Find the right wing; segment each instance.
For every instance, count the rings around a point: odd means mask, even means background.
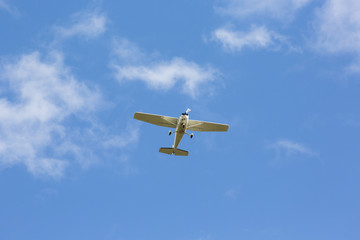
[[[214,131],[218,132],[223,131],[227,131],[230,125],[224,124],[215,123],[202,121],[193,120],[189,120],[188,126],[187,129],[191,131]]]
[[[142,121],[160,126],[174,128],[176,128],[177,123],[178,119],[173,117],[164,116],[152,114],[142,113],[136,112],[134,115],[134,119],[136,119]]]

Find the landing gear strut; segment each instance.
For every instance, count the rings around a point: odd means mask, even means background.
[[[190,136],[190,138],[193,138],[194,134],[193,133],[189,134],[185,132],[185,134]]]

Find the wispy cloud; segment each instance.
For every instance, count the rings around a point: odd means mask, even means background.
[[[235,31],[226,27],[220,28],[213,31],[212,36],[212,40],[220,43],[225,50],[234,52],[243,50],[245,48],[257,49],[262,48],[274,48],[281,44],[280,43],[285,41],[284,37],[274,32],[269,30],[263,26],[253,26],[251,30],[247,32]]]
[[[43,201],[47,199],[48,198],[53,197],[57,195],[58,195],[58,191],[56,189],[50,188],[46,188],[42,189],[39,193],[35,195],[36,198]]]
[[[255,28],[248,32],[233,30],[226,28],[219,28],[213,32],[213,39],[221,43],[225,50],[238,51],[246,47],[254,49],[264,48],[271,46],[279,47],[284,44],[290,46],[290,50],[298,51],[300,48],[294,47],[285,39],[291,39],[295,37],[287,37],[283,34],[269,30],[269,25],[266,26],[264,20],[273,19],[271,28],[282,26],[290,24],[300,10],[316,1],[313,0],[269,0],[265,1],[259,0],[221,0],[215,9],[218,13],[224,16],[229,16],[234,23],[246,20],[254,24],[262,24],[263,28]],[[345,54],[354,56],[354,60],[344,70],[349,73],[360,73],[360,14],[360,2],[356,0],[340,1],[342,0],[326,0],[319,4],[316,9],[312,8],[311,18],[309,18],[313,27],[313,31],[307,31],[308,44],[304,41],[303,46],[321,53],[330,54]],[[294,31],[293,34],[298,34]]]
[[[20,14],[18,10],[13,6],[9,4],[4,0],[0,0],[0,9],[2,9],[6,11],[12,15],[16,17],[18,17]]]
[[[50,176],[56,178],[62,177],[66,169],[71,163],[73,158],[82,166],[88,165],[96,156],[92,150],[95,146],[99,146],[103,149],[111,147],[118,148],[124,147],[131,141],[136,141],[136,131],[130,140],[123,140],[115,134],[111,134],[100,124],[93,123],[94,119],[92,115],[102,103],[102,97],[96,89],[92,89],[76,79],[64,64],[62,54],[58,52],[52,52],[48,57],[42,57],[40,53],[36,52],[24,55],[1,66],[2,91],[0,95],[0,165],[5,166],[11,166],[21,164],[25,165],[29,172],[37,176]],[[109,142],[109,146],[101,146],[102,142]],[[72,124],[72,119],[76,119],[77,124]]]
[[[141,62],[147,59],[147,57],[145,53],[134,43],[124,38],[117,38],[113,40],[113,53],[114,55],[125,63],[133,62],[136,63]]]
[[[203,234],[203,235],[195,239],[198,240],[211,240],[212,238],[211,234]]]
[[[266,25],[268,21],[264,21],[264,19],[271,19],[275,20],[271,28],[281,25],[291,23],[297,12],[313,0],[269,0],[265,1],[261,0],[223,0],[215,8],[216,12],[224,16],[230,16],[233,27],[240,19],[242,23],[245,19],[250,22],[253,26],[249,31],[236,30],[236,28],[221,27],[213,31],[212,36],[212,40],[220,42],[224,50],[229,51],[240,51],[247,47],[251,49],[279,49],[285,46],[291,51],[299,51],[299,48],[292,46],[287,37],[271,29]]]
[[[354,74],[359,74],[360,72],[360,55],[359,55],[355,57],[355,61],[354,59],[351,64],[346,67],[345,66],[345,70],[347,73]]]
[[[148,65],[130,66],[115,66],[116,72],[116,78],[120,81],[139,80],[145,82],[150,87],[154,89],[168,90],[174,87],[177,82],[182,82],[182,89],[184,93],[194,97],[198,96],[199,90],[199,86],[214,80],[216,71],[209,67],[202,67],[193,62],[187,61],[181,58],[174,58],[171,60],[152,63]]]
[[[60,39],[68,38],[76,36],[81,37],[88,39],[97,37],[102,34],[106,31],[107,18],[105,14],[100,12],[96,10],[89,10],[74,14],[71,19],[71,24],[65,27],[63,26],[55,26],[55,30],[57,34]]]
[[[132,125],[128,125],[124,132],[120,135],[116,135],[111,137],[112,138],[104,139],[103,144],[104,147],[111,148],[113,147],[118,148],[122,148],[127,146],[132,143],[137,141],[139,136],[139,130],[137,126]]]
[[[304,145],[300,143],[296,142],[287,139],[283,139],[275,142],[266,146],[268,147],[266,148],[275,150],[278,159],[287,157],[286,158],[294,156],[299,156],[316,157],[317,155],[314,151]]]
[[[246,18],[256,16],[268,17],[281,20],[291,20],[294,16],[297,11],[313,0],[257,0],[224,0],[220,1],[220,5],[216,6],[215,8],[220,14],[229,15],[235,18]]]
[[[314,28],[316,35],[316,41],[315,48],[319,51],[332,54],[346,53],[355,54],[356,61],[355,61],[346,69],[351,72],[360,72],[360,14],[359,16],[360,8],[360,2],[356,0],[340,1],[342,0],[327,0],[322,7],[317,10],[314,22]]]
[[[3,96],[0,100],[0,129],[1,133],[0,146],[1,163],[4,165],[12,165],[17,163],[21,163],[25,164],[29,171],[36,175],[46,174],[56,177],[61,177],[66,166],[66,162],[61,159],[47,157],[43,152],[54,143],[55,139],[64,135],[64,127],[61,123],[66,117],[90,105],[85,104],[96,101],[96,93],[75,81],[62,64],[62,57],[58,55],[52,56],[53,59],[48,62],[41,61],[39,53],[36,52],[31,54],[22,56],[17,62],[4,65],[2,77],[10,86],[8,94],[12,93],[16,98],[12,101]]]
[[[230,189],[226,191],[225,194],[227,197],[233,200],[237,199],[237,191],[234,189]]]
[[[127,40],[123,39],[114,46],[114,53],[120,58],[120,62],[113,62],[112,65],[116,72],[116,79],[121,82],[128,81],[143,81],[151,88],[159,90],[168,90],[172,88],[177,84],[181,84],[183,92],[195,98],[200,92],[200,87],[203,87],[210,82],[214,81],[217,75],[218,71],[210,66],[201,66],[195,62],[189,61],[179,57],[175,57],[170,60],[155,60],[145,54],[134,44]]]
[[[138,175],[140,173],[139,169],[131,164],[131,161],[130,161],[128,156],[126,155],[122,155],[119,159],[119,160],[121,164],[121,169],[118,171],[117,171],[120,175],[127,176],[131,176]]]
[[[322,50],[330,53],[347,52],[351,52],[355,51],[360,54],[360,17],[359,13],[360,9],[360,2],[356,0],[341,1],[339,0],[328,0],[316,13],[316,17],[314,25],[317,36],[317,47]]]

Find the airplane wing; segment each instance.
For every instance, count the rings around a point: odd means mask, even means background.
[[[136,112],[134,115],[134,119],[136,119],[142,121],[160,126],[174,128],[176,128],[177,123],[178,119],[173,117],[164,116],[152,114],[142,113]]]
[[[189,120],[187,129],[193,131],[227,131],[229,127],[229,125],[223,124],[214,123],[201,121],[193,120]]]

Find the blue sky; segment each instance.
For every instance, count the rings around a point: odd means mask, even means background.
[[[161,239],[187,240],[284,239],[359,239],[360,205],[359,177],[360,131],[359,91],[360,87],[360,2],[355,0],[288,0],[142,1],[36,1],[0,0],[0,191],[0,239],[115,239],[120,240]],[[177,117],[188,108],[192,109],[189,118],[230,124],[229,133],[194,133],[194,139],[184,137],[179,147],[189,151],[189,157],[169,156],[158,152],[159,147],[171,147],[174,136],[168,137],[168,129],[133,120],[133,113],[138,111]]]

